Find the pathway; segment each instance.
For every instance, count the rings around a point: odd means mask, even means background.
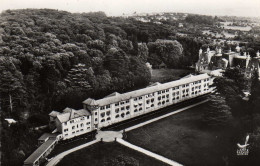
[[[208,99],[205,100],[198,103],[194,104],[191,105],[177,110],[173,112],[171,112],[167,114],[161,116],[147,121],[142,123],[140,123],[138,124],[125,129],[125,132],[127,132],[143,126],[154,122],[170,116],[181,112],[194,107],[204,103],[208,101]]]
[[[99,140],[105,142],[111,142],[115,141],[116,138],[123,138],[122,131],[119,132],[115,131],[103,131],[99,130],[96,136],[96,140]]]
[[[123,140],[124,139],[117,138],[116,141],[121,144],[135,150],[151,157],[161,161],[168,164],[172,166],[182,166],[182,165],[174,161],[164,157],[152,152],[137,146],[132,144],[128,142]]]
[[[100,141],[99,140],[95,140],[90,142],[89,142],[85,144],[79,146],[66,151],[61,153],[53,158],[52,157],[51,161],[48,162],[46,166],[55,166],[62,158],[71,153],[81,149],[87,147],[96,143]]]

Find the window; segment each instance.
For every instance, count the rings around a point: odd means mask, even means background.
[[[74,130],[72,133],[73,134],[75,134]]]
[[[139,108],[139,111],[143,110],[141,109],[143,108]]]
[[[74,123],[74,120],[71,120],[70,123]]]
[[[161,105],[161,102],[159,102],[158,105]]]
[[[118,113],[115,117],[115,118],[119,118],[119,114]]]
[[[176,94],[179,95],[179,91],[177,91]]]
[[[154,104],[151,104],[151,107],[154,107]]]
[[[95,121],[97,121],[97,118],[95,118]]]
[[[87,129],[90,129],[90,127],[87,127]]]
[[[67,132],[68,130],[69,129],[64,129],[64,132]]]
[[[125,114],[123,113],[122,112],[121,117],[124,118]]]
[[[99,115],[102,117],[106,116],[105,115],[105,112],[104,112]]]
[[[84,125],[82,122],[80,126],[83,127]]]
[[[83,131],[83,129],[79,130],[82,131]]]
[[[184,86],[186,85],[182,85],[182,88],[186,87]]]
[[[115,103],[115,106],[118,106],[119,104],[120,103]]]
[[[101,122],[105,122],[105,119],[102,119]]]
[[[169,92],[169,89],[167,89],[166,92]]]
[[[134,112],[137,112],[139,110],[135,109]]]
[[[161,96],[160,97],[159,95],[158,100],[161,100]]]
[[[163,95],[162,97],[164,100],[165,96],[165,95]]]
[[[173,87],[172,90],[175,90],[175,87]]]
[[[126,111],[126,115],[129,115],[130,114],[129,110],[127,113]]]
[[[110,111],[107,111],[106,114],[108,117],[110,115]]]
[[[126,106],[126,109],[129,110],[130,108],[130,106]]]
[[[107,121],[111,120],[110,116],[109,118],[108,116]]]
[[[150,100],[147,100],[146,103],[149,104],[150,102]]]
[[[106,105],[106,109],[110,108],[110,105]]]
[[[99,108],[101,109],[99,110],[104,110],[106,108],[103,106]]]
[[[134,101],[137,101],[137,98],[134,98]]]
[[[143,97],[139,97],[139,100],[143,99],[141,98]]]
[[[125,107],[121,107],[121,111],[124,111],[125,109]]]
[[[192,91],[194,91],[194,87],[192,87]]]
[[[165,103],[165,101],[162,101],[163,106]]]
[[[68,136],[68,134],[65,134],[65,136]]]
[[[167,99],[166,102],[169,102],[169,99]]]
[[[89,119],[89,116],[87,116],[87,119]]]
[[[169,94],[168,95],[167,93],[166,98],[169,98]]]
[[[65,122],[64,124],[66,127],[67,123],[67,122]]]
[[[90,123],[91,122],[87,122],[86,125],[89,125]]]
[[[97,115],[97,112],[95,112],[95,115]]]
[[[126,100],[126,103],[129,103],[129,100]]]
[[[154,102],[154,99],[151,99],[151,102]]]
[[[125,104],[125,102],[120,102],[120,106],[121,105]]]
[[[119,108],[116,108],[115,111],[117,114],[119,112]]]
[[[75,129],[75,126],[72,126],[72,130]]]

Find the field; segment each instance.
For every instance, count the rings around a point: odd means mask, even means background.
[[[137,129],[127,133],[127,141],[146,149],[171,159],[185,165],[194,166],[192,165],[204,166],[202,165],[211,166],[217,166],[226,165],[228,161],[231,166],[233,161],[235,157],[236,153],[236,138],[239,134],[237,130],[233,127],[234,120],[230,119],[230,125],[219,129],[209,128],[202,124],[201,119],[201,115],[205,109],[206,104],[203,105],[199,106],[167,118]]]
[[[59,162],[57,166],[166,166],[166,164],[135,151],[124,146],[114,142],[115,143],[98,143],[90,146],[81,150],[75,152],[67,156],[62,160]]]
[[[191,73],[195,73],[194,72],[193,70],[183,69],[153,69],[152,72],[151,82],[166,82],[176,80],[187,75]]]

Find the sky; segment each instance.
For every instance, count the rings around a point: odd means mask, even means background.
[[[131,14],[135,12],[140,13],[165,12],[177,12],[190,13],[210,15],[218,15],[241,16],[260,17],[260,0],[0,0],[0,11],[11,9],[36,8],[47,8],[63,10],[75,13],[76,12],[88,12],[103,11],[109,16],[118,16],[124,14]]]

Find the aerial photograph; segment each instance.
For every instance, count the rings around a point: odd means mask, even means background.
[[[260,0],[220,0],[216,1],[202,0],[0,0],[0,166],[260,166]]]

